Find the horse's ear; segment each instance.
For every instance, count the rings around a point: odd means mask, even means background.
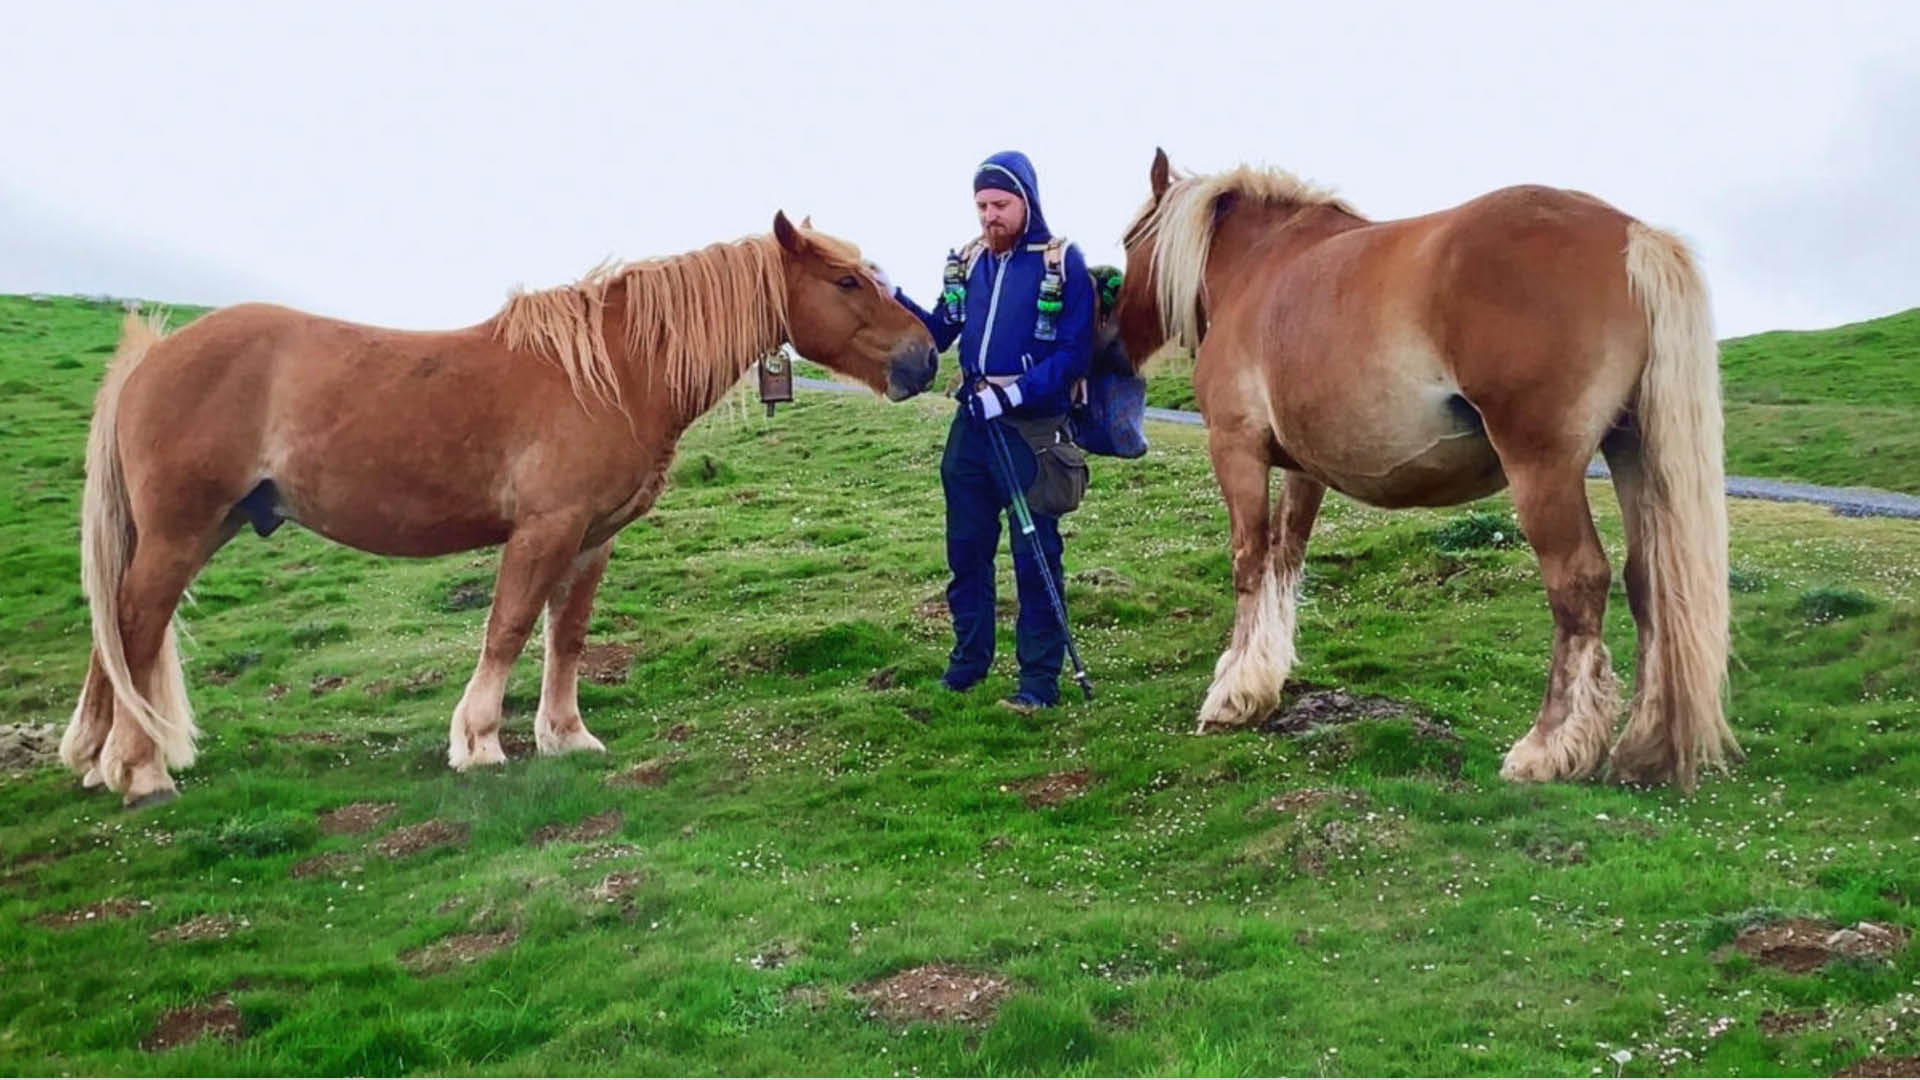
[[[1150,171],[1150,183],[1152,194],[1156,202],[1163,196],[1170,185],[1170,162],[1164,149],[1157,147]]]
[[[805,215],[800,227],[803,229],[812,229],[813,227],[810,215]]]
[[[805,241],[798,231],[782,211],[777,211],[774,221],[774,233],[782,248],[788,252],[796,255],[803,254],[805,249]]]

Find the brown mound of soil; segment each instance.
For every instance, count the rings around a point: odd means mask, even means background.
[[[1795,973],[1804,973],[1818,969],[1834,958],[1842,956],[1870,959],[1885,959],[1905,947],[1910,933],[1903,927],[1863,922],[1847,928],[1840,928],[1825,920],[1793,918],[1745,930],[1736,937],[1732,947],[1761,964]]]
[[[68,929],[90,923],[133,917],[151,908],[151,902],[126,899],[112,899],[62,912],[43,915],[37,921],[43,926],[53,929]]]
[[[1084,793],[1093,784],[1093,773],[1085,768],[1048,775],[1011,786],[1020,793],[1029,808],[1059,805]]]
[[[370,831],[385,821],[398,808],[396,803],[379,803],[361,802],[347,805],[318,815],[319,825],[323,832],[334,835],[359,835]]]
[[[431,944],[402,954],[399,959],[403,965],[416,974],[434,974],[472,963],[512,945],[517,938],[517,930],[509,928],[495,933],[464,933],[452,935]]]
[[[355,854],[347,852],[333,852],[312,857],[295,863],[290,869],[290,877],[297,879],[316,877],[333,877],[350,872],[356,872],[361,869],[356,863]]]
[[[61,729],[56,725],[21,724],[0,724],[0,771],[13,772],[29,771],[57,760]]]
[[[316,676],[310,686],[310,692],[312,696],[320,696],[342,689],[349,681],[349,676],[338,674]]]
[[[635,650],[631,645],[619,643],[607,643],[584,647],[580,663],[580,671],[590,682],[601,685],[617,685],[626,681]]]
[[[989,973],[980,973],[943,965],[925,965],[853,988],[853,994],[868,1001],[870,1014],[895,1022],[919,1021],[981,1023],[991,1018],[1001,1000],[1011,991],[1011,984],[1005,976]]]
[[[223,915],[205,914],[194,918],[178,925],[157,931],[149,937],[155,943],[188,942],[224,939],[247,924],[242,921]]]
[[[1279,734],[1301,734],[1317,726],[1341,725],[1364,720],[1413,719],[1417,732],[1426,737],[1457,740],[1458,736],[1445,727],[1421,715],[1417,709],[1408,703],[1377,696],[1354,696],[1343,689],[1307,689],[1257,726],[1260,731]]]
[[[1841,1077],[1879,1078],[1884,1077],[1911,1077],[1920,1076],[1920,1055],[1893,1057],[1877,1055],[1860,1060],[1834,1076]]]
[[[623,901],[641,886],[645,876],[637,871],[612,872],[607,875],[589,891],[589,896],[599,902],[611,904]]]
[[[224,992],[205,1003],[172,1009],[163,1013],[152,1030],[140,1043],[142,1051],[158,1052],[208,1036],[232,1043],[245,1037],[243,1017]]]
[[[613,786],[630,787],[660,787],[668,780],[674,764],[680,759],[674,756],[668,756],[644,761],[623,772],[610,776],[607,782]]]
[[[388,858],[400,858],[436,847],[464,842],[469,831],[467,825],[435,819],[422,823],[393,830],[381,838],[374,846],[375,851]]]
[[[574,842],[587,842],[602,839],[617,832],[623,824],[623,817],[619,809],[611,809],[598,814],[590,816],[575,825],[550,824],[534,831],[528,842],[537,848],[557,841]]]
[[[1776,1036],[1793,1034],[1826,1023],[1829,1013],[1823,1008],[1810,1009],[1780,1012],[1770,1010],[1760,1014],[1756,1021],[1757,1026],[1766,1034]]]

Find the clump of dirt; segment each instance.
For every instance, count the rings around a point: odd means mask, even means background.
[[[500,740],[503,752],[510,758],[517,758],[533,756],[537,753],[537,742],[532,735],[519,732],[501,731]]]
[[[1282,814],[1302,814],[1321,805],[1337,800],[1345,807],[1356,808],[1365,805],[1366,797],[1356,792],[1337,792],[1325,789],[1303,788],[1281,794],[1264,804],[1266,809]]]
[[[828,1004],[830,998],[826,991],[811,984],[801,984],[789,988],[784,994],[787,1000],[810,1011],[816,1011]]]
[[[1911,1077],[1920,1076],[1920,1055],[1897,1057],[1876,1055],[1861,1060],[1834,1075],[1838,1077],[1876,1078],[1885,1077]]]
[[[326,674],[315,676],[310,685],[310,694],[317,697],[336,691],[344,687],[350,680],[349,676],[342,674]]]
[[[617,871],[608,874],[590,890],[588,895],[597,902],[609,904],[622,904],[644,882],[644,875],[637,871]]]
[[[323,832],[332,835],[358,835],[366,833],[384,822],[397,809],[397,803],[383,803],[360,802],[346,805],[318,815],[319,826]]]
[[[1864,921],[1843,929],[1825,920],[1793,918],[1745,930],[1734,939],[1733,948],[1761,964],[1794,973],[1804,973],[1818,969],[1836,957],[1851,957],[1865,959],[1886,959],[1904,948],[1911,934],[1903,927]]]
[[[619,809],[610,809],[599,814],[590,816],[575,825],[550,824],[533,831],[528,842],[535,847],[543,847],[554,842],[587,842],[602,839],[617,832],[623,824],[623,815]]]
[[[1052,774],[1013,785],[1003,786],[1003,790],[1019,791],[1029,809],[1056,806],[1081,795],[1091,787],[1094,778],[1091,770],[1080,769]]]
[[[1301,687],[1303,691],[1257,726],[1259,731],[1276,734],[1298,735],[1317,727],[1341,725],[1364,720],[1411,719],[1419,736],[1459,742],[1459,737],[1447,727],[1426,717],[1408,703],[1378,696],[1356,696],[1341,689]]]
[[[943,965],[925,965],[855,987],[851,993],[869,1002],[869,1014],[894,1022],[922,1021],[972,1023],[983,1023],[992,1017],[999,1004],[1011,990],[1011,982],[1004,976],[992,973],[980,973]]]
[[[352,852],[331,852],[296,862],[290,869],[289,874],[293,879],[303,879],[315,877],[336,877],[347,873],[358,872],[362,869]]]
[[[599,863],[635,857],[639,854],[639,848],[629,844],[604,844],[576,855],[573,861],[575,867],[581,869],[589,868]]]
[[[268,701],[277,701],[283,698],[289,692],[289,688],[286,684],[280,683],[272,683],[263,694]]]
[[[775,942],[766,946],[749,958],[749,965],[757,970],[777,970],[784,967],[799,955],[799,948],[788,942]]]
[[[375,851],[388,858],[400,858],[436,847],[465,842],[469,828],[464,824],[435,819],[415,825],[396,829],[382,837],[375,845]]]
[[[1757,1026],[1767,1035],[1779,1036],[1792,1034],[1825,1024],[1828,1019],[1828,1012],[1823,1008],[1779,1012],[1770,1010],[1762,1013],[1756,1020]]]
[[[244,1021],[239,1011],[224,992],[203,1003],[172,1009],[162,1014],[151,1031],[140,1043],[140,1049],[150,1053],[162,1051],[209,1036],[231,1043],[245,1038]]]
[[[581,654],[580,671],[590,682],[601,685],[616,685],[626,682],[636,650],[632,645],[621,643],[605,643],[586,646]]]
[[[0,770],[8,772],[23,772],[30,771],[57,760],[61,731],[58,725],[0,724]]]
[[[948,603],[944,595],[940,595],[924,599],[912,607],[912,613],[918,618],[929,622],[942,623],[950,621],[951,615]]]
[[[67,929],[92,923],[129,918],[149,910],[152,906],[150,901],[136,901],[129,899],[112,899],[65,911],[41,916],[37,920],[41,925],[51,929]]]
[[[493,933],[466,933],[454,934],[428,945],[403,953],[399,958],[401,963],[415,974],[422,975],[435,974],[472,963],[512,945],[517,940],[518,930],[511,928]]]
[[[249,924],[244,920],[238,920],[224,915],[204,914],[177,925],[150,934],[150,940],[156,943],[189,942],[224,939]]]
[[[866,683],[868,690],[876,692],[892,688],[895,684],[896,667],[888,667],[876,672]]]
[[[1099,589],[1109,589],[1123,591],[1132,588],[1132,582],[1116,571],[1109,568],[1092,568],[1068,575],[1069,582]]]
[[[668,742],[681,743],[687,741],[691,736],[693,732],[692,726],[686,723],[676,723],[669,728],[664,737]]]
[[[607,783],[619,787],[659,787],[665,784],[679,758],[674,754],[642,762],[623,772],[609,776]]]

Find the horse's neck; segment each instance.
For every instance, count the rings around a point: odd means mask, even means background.
[[[623,282],[613,282],[608,286],[604,300],[604,335],[611,363],[619,379],[622,398],[633,411],[653,411],[677,434],[717,404],[718,400],[695,403],[691,410],[678,401],[679,395],[671,393],[666,357],[655,355],[648,344],[658,338],[651,328],[640,328],[638,352],[633,347],[633,338],[628,320],[627,291]],[[729,388],[736,384],[761,354],[727,358],[733,369],[723,383]],[[785,342],[785,338],[768,343],[765,351],[771,352]]]
[[[1238,277],[1246,260],[1255,256],[1270,266],[1289,261],[1328,237],[1365,225],[1366,221],[1338,208],[1326,205],[1241,205],[1230,210],[1216,225],[1209,252],[1208,276]]]

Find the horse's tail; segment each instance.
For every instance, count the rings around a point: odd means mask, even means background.
[[[185,689],[173,626],[169,625],[153,671],[151,699],[136,685],[125,652],[119,615],[121,586],[138,541],[117,438],[118,407],[126,380],[164,335],[163,319],[159,315],[146,319],[131,311],[123,322],[122,337],[97,396],[88,444],[81,522],[81,576],[91,615],[94,660],[117,701],[152,739],[170,765],[181,768],[193,763],[196,732]],[[98,686],[91,669],[61,749],[67,764],[78,771],[87,763],[70,757],[80,757],[82,722],[90,710],[112,708],[111,702],[90,700]]]
[[[1671,234],[1631,221],[1625,257],[1630,288],[1646,315],[1649,351],[1639,385],[1636,418],[1642,444],[1636,557],[1648,576],[1651,635],[1644,652],[1633,721],[1613,755],[1615,773],[1628,780],[1669,773],[1683,789],[1692,790],[1699,766],[1718,767],[1741,752],[1723,714],[1722,691],[1729,649],[1728,528],[1723,469],[1723,428],[1718,361],[1705,284],[1683,242]]]

